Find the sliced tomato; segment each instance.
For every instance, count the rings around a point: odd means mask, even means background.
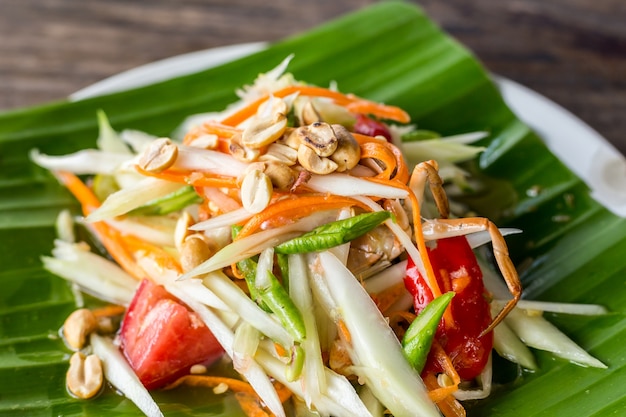
[[[465,237],[460,236],[438,240],[435,248],[429,250],[429,257],[438,283],[442,291],[455,291],[455,295],[450,304],[451,311],[454,323],[445,326],[441,323],[436,334],[436,338],[451,359],[461,379],[471,380],[480,374],[488,361],[493,345],[493,332],[481,336],[482,331],[491,323],[491,318],[488,295],[483,283],[482,272],[474,254]],[[414,298],[415,311],[419,313],[433,298],[431,290],[413,262],[409,259],[404,280],[405,286]],[[438,362],[429,356],[424,372],[442,372]]]
[[[359,114],[356,119],[354,127],[354,132],[374,137],[379,135],[385,137],[388,142],[392,142],[392,137],[388,127],[384,123],[363,115]]]
[[[211,332],[198,316],[163,287],[144,279],[138,288],[123,320],[120,333],[122,351],[141,381],[147,389],[158,389],[188,373],[193,364],[211,364],[222,355],[223,350]]]

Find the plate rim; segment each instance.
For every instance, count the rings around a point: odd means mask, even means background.
[[[519,119],[537,133],[551,151],[590,188],[592,197],[609,210],[620,217],[626,217],[626,157],[593,128],[572,113],[553,101],[531,89],[508,78],[493,74],[492,77],[506,103]],[[69,96],[69,101],[77,101],[134,88],[212,68],[263,50],[269,46],[269,42],[248,42],[216,47],[178,55],[146,64],[118,73],[79,90]]]

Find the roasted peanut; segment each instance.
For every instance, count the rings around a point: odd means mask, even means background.
[[[85,346],[86,340],[89,335],[90,334],[98,329],[98,323],[96,318],[90,310],[82,308],[84,309],[79,309],[70,314],[63,325],[63,334],[66,342],[69,347],[75,350],[81,349]]]
[[[259,149],[272,143],[282,136],[287,126],[287,119],[285,115],[280,115],[275,118],[269,119],[265,119],[254,121],[244,129],[242,136],[242,144],[247,147],[253,149]]]
[[[153,141],[144,151],[140,156],[138,163],[139,166],[146,171],[151,172],[160,172],[172,166],[175,162],[178,156],[178,147],[169,138],[160,138]]]
[[[298,161],[304,168],[312,173],[323,175],[334,172],[338,167],[336,163],[328,158],[319,156],[309,147],[303,144],[302,144],[298,150]]]
[[[174,234],[174,243],[176,248],[180,251],[182,250],[182,247],[185,240],[190,234],[189,227],[193,225],[195,221],[191,215],[185,211],[181,215],[178,219],[175,227]]]
[[[274,188],[278,190],[289,190],[292,186],[296,180],[297,176],[296,172],[283,163],[277,162],[268,162],[265,167],[264,172],[270,180]]]
[[[278,143],[271,143],[268,147],[266,152],[258,158],[260,161],[269,162],[277,162],[282,163],[288,166],[296,165],[297,159],[297,150],[287,145],[282,144]]]
[[[310,125],[302,126],[295,130],[295,134],[299,138],[301,143],[314,151],[319,157],[329,157],[337,148],[338,144],[338,140],[332,128],[328,123],[321,122],[317,122]]]
[[[242,133],[242,145],[252,149],[259,149],[272,143],[281,137],[287,128],[287,117],[282,113],[277,113],[269,117],[263,118],[257,117],[251,120]]]
[[[243,179],[241,187],[241,201],[244,208],[252,213],[257,213],[263,210],[269,203],[271,199],[273,190],[270,178],[260,170],[255,169],[248,172]]]
[[[189,144],[189,146],[197,148],[208,149],[216,149],[219,143],[219,139],[217,135],[213,134],[205,134],[193,139]]]
[[[82,399],[88,399],[93,397],[101,391],[104,379],[102,364],[100,360],[97,356],[93,355],[86,356],[79,352],[75,352],[70,359],[70,366],[66,375],[66,382],[68,390],[75,396]]]
[[[243,145],[242,140],[241,134],[235,134],[230,140],[229,146],[229,150],[232,156],[239,160],[243,162],[251,162],[256,161],[259,157],[262,152],[258,149],[253,149],[249,147]]]
[[[352,169],[359,163],[361,155],[361,149],[358,143],[352,134],[344,126],[336,124],[331,125],[331,126],[338,140],[338,144],[336,149],[330,157],[338,166],[337,172],[341,172]]]
[[[297,132],[297,128],[290,127],[286,129],[286,130],[282,138],[278,139],[275,143],[287,146],[297,151],[301,143],[300,138],[300,134]]]
[[[266,118],[275,116],[277,114],[281,114],[286,115],[289,111],[290,107],[284,99],[277,97],[272,95],[263,103],[257,108],[256,116],[260,118]]]
[[[205,261],[211,256],[213,252],[209,244],[204,236],[198,233],[190,235],[184,240],[181,250],[180,259],[181,266],[184,272],[187,272],[193,269]]]
[[[314,105],[312,100],[308,97],[300,96],[295,100],[294,105],[294,111],[301,125],[309,125],[313,123],[322,121],[321,117],[318,112]]]

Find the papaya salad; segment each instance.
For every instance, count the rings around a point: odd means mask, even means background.
[[[67,374],[68,393],[82,399],[96,398],[108,383],[150,417],[164,415],[151,393],[187,386],[233,395],[246,416],[465,416],[464,401],[487,398],[492,390],[492,357],[495,353],[529,372],[538,368],[530,348],[546,350],[581,366],[604,367],[543,317],[542,311],[582,314],[603,314],[602,306],[548,303],[521,299],[522,289],[503,236],[522,231],[498,228],[491,220],[471,215],[465,207],[446,196],[470,191],[476,182],[458,165],[484,150],[474,143],[487,135],[484,131],[445,137],[417,128],[403,109],[340,92],[336,85],[321,87],[298,81],[286,70],[289,59],[238,91],[239,100],[222,112],[190,116],[169,139],[134,130],[115,131],[102,111],[98,113],[100,129],[97,147],[58,157],[31,151],[32,161],[51,171],[79,202],[83,213],[60,212],[52,255],[41,257],[46,269],[72,283],[79,307],[62,325],[61,332],[68,348],[73,350]]]

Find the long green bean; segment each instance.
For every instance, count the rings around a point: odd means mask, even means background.
[[[284,288],[273,273],[269,272],[270,284],[268,287],[259,289],[260,296],[263,301],[278,318],[285,328],[294,338],[298,342],[302,341],[306,336],[306,332],[303,318],[301,313],[295,305]]]

